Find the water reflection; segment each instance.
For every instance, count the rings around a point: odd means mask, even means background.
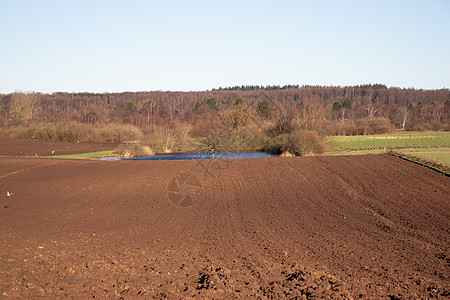
[[[202,159],[212,159],[212,154],[204,152],[197,152],[193,153],[173,153],[169,154],[159,155],[144,157],[120,158],[122,160],[179,160]],[[255,158],[274,157],[278,157],[279,155],[263,153],[261,152],[229,152],[225,153],[215,153],[215,159],[220,159],[243,158]],[[103,159],[112,160],[119,158],[103,158]]]

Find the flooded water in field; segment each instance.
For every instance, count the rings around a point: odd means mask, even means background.
[[[114,160],[118,159],[123,160],[180,160],[203,159],[212,159],[212,154],[203,152],[197,152],[193,153],[174,153],[161,155],[149,156],[145,157],[123,158],[103,158],[101,159]],[[216,153],[214,158],[217,159],[245,158],[253,158],[276,157],[280,156],[275,154],[270,154],[259,152],[229,152],[225,153]]]

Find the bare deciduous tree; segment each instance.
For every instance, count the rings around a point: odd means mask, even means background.
[[[244,103],[237,103],[223,112],[221,116],[223,122],[228,126],[239,129],[239,127],[245,126],[249,124],[252,118],[251,112],[249,110]]]
[[[298,112],[297,121],[299,128],[302,128],[306,130],[310,130],[315,128],[317,123],[322,120],[325,116],[325,111],[323,105],[322,106],[318,100],[306,99],[298,105]]]
[[[28,124],[35,114],[39,112],[40,101],[39,100],[39,94],[35,93],[13,93],[11,97],[11,106],[13,114],[12,115],[15,122]]]
[[[214,159],[217,152],[229,151],[233,151],[233,144],[231,140],[230,132],[227,128],[220,126],[216,124],[204,124],[196,133],[198,139],[197,148],[202,151],[212,154],[212,158]]]
[[[404,130],[406,126],[406,122],[409,115],[409,111],[408,106],[403,106],[401,107],[402,121],[402,130]]]
[[[292,128],[292,121],[294,117],[294,113],[292,105],[291,105],[286,102],[282,103],[276,103],[274,111],[273,116],[275,123],[275,131],[280,134],[290,132]]]
[[[370,103],[366,108],[367,114],[369,118],[374,118],[378,112],[378,109],[376,109],[373,103]]]

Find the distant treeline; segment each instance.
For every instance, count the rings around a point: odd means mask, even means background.
[[[223,87],[225,88],[220,87],[217,89],[213,89],[213,91],[216,90],[224,90],[228,91],[233,90],[250,91],[261,90],[276,90],[295,89],[299,89],[301,85],[295,85],[290,84],[286,85],[282,85],[284,86],[276,85],[265,85],[267,86],[260,85],[246,85],[230,87]],[[383,84],[365,84],[363,85],[358,85],[354,86],[354,88],[358,88],[365,89],[369,88],[378,89],[387,89],[387,86]],[[311,85],[303,85],[302,88],[313,87],[315,87]],[[322,86],[314,86],[319,88]]]
[[[313,126],[326,128],[326,124],[334,123],[342,125],[356,124],[357,120],[365,118],[382,118],[388,120],[393,127],[414,130],[448,129],[450,109],[450,89],[431,90],[396,88],[388,88],[382,84],[368,84],[364,85],[342,87],[330,86],[301,86],[296,85],[274,86],[238,86],[199,92],[164,92],[160,91],[111,93],[77,93],[57,92],[50,94],[33,93],[32,107],[27,111],[19,93],[0,95],[0,126],[7,126],[34,120],[48,122],[71,120],[83,123],[96,124],[121,123],[130,124],[139,128],[147,128],[175,122],[194,124],[203,118],[220,118],[236,108],[236,103],[251,114],[252,123],[275,122],[277,109],[282,105],[293,114],[293,120],[299,124],[311,118]],[[349,131],[321,130],[327,133],[350,134]]]
[[[276,85],[268,85],[264,86],[254,85],[241,85],[243,86],[226,87],[224,88],[220,87],[217,89],[213,89],[213,91],[216,90],[223,90],[227,91],[234,90],[248,91],[263,90],[280,90],[291,89],[296,88],[297,89],[301,87],[298,85],[282,85],[284,86]]]

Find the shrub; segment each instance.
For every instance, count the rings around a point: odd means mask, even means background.
[[[247,128],[237,132],[234,140],[235,146],[236,151],[262,151],[264,148],[266,138],[265,134],[257,129]]]
[[[120,124],[112,123],[98,129],[98,136],[99,134],[98,140],[104,142],[126,142],[135,141],[142,138],[143,134],[138,128],[131,125],[126,125]]]
[[[146,140],[146,144],[148,144],[155,152],[160,153],[183,152],[193,149],[193,143],[191,138],[189,134],[192,128],[188,125],[180,123],[175,123],[177,124],[168,125],[164,127],[159,127],[148,133]]]
[[[287,143],[285,147],[285,150],[297,156],[301,156],[308,155],[318,154],[322,153],[326,151],[327,147],[325,143],[318,135],[315,131],[301,130],[296,130],[288,135],[287,139]]]
[[[275,154],[280,154],[285,151],[286,151],[286,147],[288,139],[289,134],[280,134],[282,135],[273,136],[265,136],[264,139],[263,151],[268,153]]]
[[[152,150],[147,146],[143,145],[139,143],[128,143],[124,144],[121,144],[115,151],[115,153],[122,157],[138,157],[149,156],[154,154]]]
[[[79,123],[74,121],[67,121],[69,122],[47,123],[31,123],[27,125],[17,126],[8,128],[7,132],[8,132],[7,136],[15,138],[25,139],[49,140],[67,142],[74,142],[78,141],[85,142],[124,142],[136,140],[142,136],[142,132],[134,126],[128,125],[110,124],[103,127],[95,127],[91,125]]]

